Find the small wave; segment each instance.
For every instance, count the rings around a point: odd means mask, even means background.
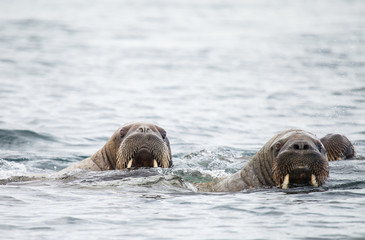
[[[25,175],[27,172],[25,165],[20,163],[5,161],[7,160],[0,159],[0,179],[6,179],[14,176],[18,176]]]
[[[365,187],[365,181],[354,181],[356,182],[352,182],[341,184],[343,185],[336,186],[336,188],[343,189],[364,189]]]
[[[219,169],[229,173],[233,173],[239,170],[252,155],[248,156],[248,152],[243,153],[237,149],[231,148],[219,148],[211,150],[204,149],[186,154],[174,159],[182,168],[197,168],[201,169],[214,171]]]
[[[73,184],[83,186],[119,186],[119,187],[123,186],[127,187],[130,186],[151,187],[153,186],[164,185],[172,187],[177,186],[182,188],[182,178],[178,176],[171,174],[171,169],[164,169],[156,168],[158,169],[140,168],[142,169],[128,170],[122,170],[100,171],[90,171],[78,169],[72,171],[61,175],[54,175],[52,178],[57,181],[61,181],[65,183],[73,185]]]
[[[358,155],[354,157],[350,160],[365,160],[365,156],[361,155]]]
[[[196,184],[196,183],[209,182],[216,182],[217,180],[218,179],[212,176],[208,173],[201,170],[192,170],[188,169],[190,170],[177,170],[173,173],[176,175],[180,177],[185,181],[190,182]]]
[[[67,33],[72,34],[76,32],[67,25],[58,21],[46,21],[33,18],[25,18],[27,19],[23,19],[11,21],[8,22],[9,24],[17,29],[21,30],[26,29],[30,29],[45,30],[43,31],[50,30],[56,30],[63,31]]]
[[[30,144],[36,141],[56,141],[53,137],[37,133],[33,131],[27,130],[12,130],[0,129],[0,148],[4,148],[8,149],[14,146],[19,147],[19,145],[25,145]]]
[[[365,87],[360,87],[358,88],[354,88],[349,91],[354,92],[362,92],[360,93],[365,92]]]

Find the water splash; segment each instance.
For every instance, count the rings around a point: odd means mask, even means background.
[[[25,175],[27,174],[27,170],[25,165],[21,163],[11,162],[7,161],[3,159],[0,159],[0,179],[6,179],[15,176],[20,176]]]

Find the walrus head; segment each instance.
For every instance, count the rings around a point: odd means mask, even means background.
[[[165,130],[153,124],[141,123],[133,123],[123,127],[119,130],[120,144],[116,156],[116,169],[147,167],[158,167],[167,168],[172,166],[170,145]]]
[[[328,160],[331,161],[346,159],[353,158],[356,154],[355,149],[353,145],[346,136],[345,136],[338,134],[327,134],[326,136],[320,139],[324,146],[327,152]]]
[[[319,139],[312,134],[301,130],[290,130],[273,141],[270,148],[273,159],[273,179],[277,186],[281,186],[284,190],[290,186],[312,185],[317,187],[323,184],[329,175],[328,162],[325,148]]]

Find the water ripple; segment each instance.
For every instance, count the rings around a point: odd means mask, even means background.
[[[363,239],[364,235],[365,141],[364,83],[365,75],[364,1],[358,0],[290,1],[280,0],[236,1],[194,0],[174,1],[118,0],[100,1],[92,0],[36,1],[0,1],[0,110],[0,207],[1,237],[5,239],[84,239],[235,239],[246,238],[257,239]],[[236,193],[197,193],[193,184],[215,180],[237,171],[275,134],[289,128],[302,128],[320,136],[333,132],[344,134],[354,142],[358,157],[353,160],[330,163],[330,175],[327,182],[319,188],[310,187],[284,190],[275,188],[249,190]],[[78,172],[58,177],[57,171],[96,153],[119,126],[132,121],[149,121],[166,128],[171,144],[174,165],[172,169],[98,172]],[[32,174],[45,174],[48,178],[33,178]]]

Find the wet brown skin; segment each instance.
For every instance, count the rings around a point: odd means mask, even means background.
[[[169,141],[166,135],[166,131],[162,128],[156,125],[147,123],[132,123],[119,128],[110,138],[103,147],[90,157],[80,162],[61,171],[61,173],[67,172],[76,169],[83,169],[96,171],[122,169],[128,168],[151,167],[158,167],[167,168],[172,166],[172,161]]]
[[[241,170],[230,176],[216,183],[204,183],[198,185],[198,190],[204,191],[225,192],[231,192],[238,191],[255,187],[269,187],[276,186],[286,188],[289,186],[306,185],[310,185],[319,186],[323,184],[329,175],[328,166],[328,162],[325,148],[319,139],[314,135],[306,131],[295,129],[280,132],[268,141],[261,149]],[[287,175],[289,181],[283,187],[284,180]],[[311,179],[313,174],[315,177],[314,185]]]
[[[349,159],[355,157],[356,155],[355,149],[353,145],[346,136],[345,136],[338,134],[327,134],[326,136],[320,139],[326,149],[329,162],[330,161],[334,161],[338,160]]]

